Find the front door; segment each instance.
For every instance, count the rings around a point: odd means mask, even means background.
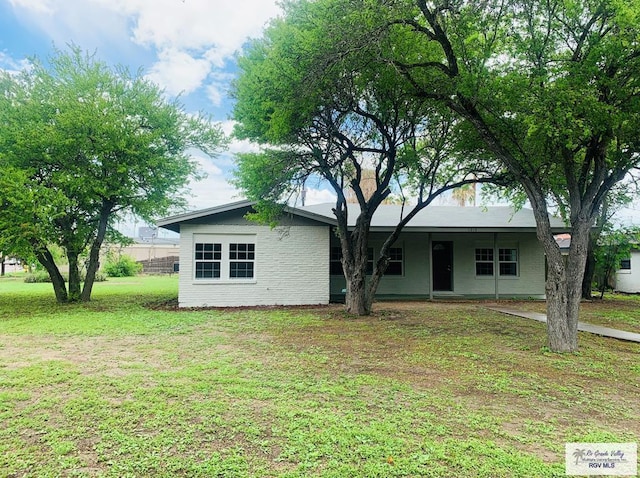
[[[453,291],[453,242],[449,241],[432,241],[432,249],[433,291]]]

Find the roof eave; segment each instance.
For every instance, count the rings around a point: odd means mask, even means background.
[[[205,217],[212,216],[239,209],[251,207],[256,204],[256,201],[245,200],[201,210],[184,213],[168,217],[162,218],[156,221],[156,225],[175,232],[180,232],[180,224]],[[337,225],[337,220],[318,214],[300,209],[290,206],[284,206],[287,213],[330,225]]]

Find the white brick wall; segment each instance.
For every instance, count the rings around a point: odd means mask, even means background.
[[[196,225],[182,224],[180,237],[179,307],[283,305],[325,304],[329,302],[329,227],[321,225],[315,226],[299,226],[272,229],[266,226],[250,224],[244,225]],[[214,235],[224,241],[226,236],[235,236],[239,243],[243,236],[247,242],[256,242],[255,276],[253,280],[194,279],[194,238],[201,242],[206,235]]]

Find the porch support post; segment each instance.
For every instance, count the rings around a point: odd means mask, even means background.
[[[433,300],[434,296],[433,295],[433,260],[432,237],[432,233],[428,233],[428,251],[429,265],[428,270],[429,278],[428,276],[429,286],[429,300]]]
[[[494,272],[494,279],[495,299],[498,300],[500,296],[499,293],[499,254],[498,243],[497,239],[498,233],[494,232],[493,236],[493,240]]]

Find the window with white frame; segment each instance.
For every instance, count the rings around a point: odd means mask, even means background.
[[[505,277],[514,276],[518,275],[518,248],[498,248],[498,267],[499,275]],[[494,276],[494,248],[475,248],[475,260],[476,276]]]
[[[515,248],[499,248],[499,272],[500,276],[518,276],[518,250]]]
[[[220,278],[221,271],[222,243],[200,242],[195,244],[195,279],[201,279]]]
[[[403,249],[400,247],[393,247],[389,249],[389,262],[386,270],[384,275],[399,276],[403,275]]]
[[[255,244],[251,243],[229,243],[229,270],[230,278],[243,278],[245,279],[254,277],[255,249]]]
[[[476,276],[493,276],[494,272],[494,252],[492,248],[475,248],[475,260]]]
[[[194,279],[199,280],[212,280],[229,281],[254,279],[256,275],[256,243],[252,240],[254,236],[237,235],[233,236],[198,234],[194,236]]]

